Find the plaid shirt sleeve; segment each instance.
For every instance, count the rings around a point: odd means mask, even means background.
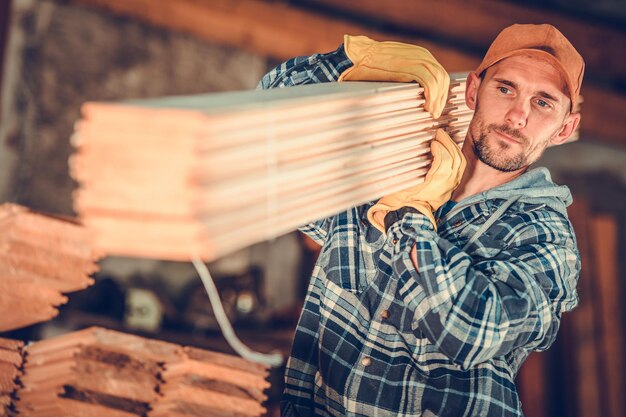
[[[323,54],[315,54],[310,56],[296,57],[281,63],[265,75],[258,84],[257,89],[283,88],[284,87],[337,81],[339,77],[352,64],[345,51],[342,43],[335,51]],[[327,218],[302,226],[299,230],[313,239],[316,243],[323,245],[328,233],[328,227],[332,218]]]
[[[423,332],[449,358],[464,370],[497,356],[505,355],[522,346],[529,350],[546,350],[556,338],[562,312],[572,310],[578,303],[576,286],[580,263],[574,235],[568,220],[555,212],[549,211],[522,213],[490,232],[490,240],[512,242],[494,257],[474,258],[436,233],[429,220],[419,213],[411,213],[402,220],[398,236],[400,249],[392,263],[399,280],[400,292],[409,309],[414,312],[413,327]],[[417,250],[418,270],[413,266],[409,253],[414,244]]]
[[[265,75],[258,84],[257,89],[279,88],[293,86],[337,81],[340,75],[348,68],[353,66],[345,51],[342,43],[335,51],[323,54],[315,54],[310,56],[296,57],[281,63]]]

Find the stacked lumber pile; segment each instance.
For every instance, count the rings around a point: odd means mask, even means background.
[[[14,407],[13,402],[17,391],[20,385],[19,378],[22,373],[22,368],[24,356],[23,353],[23,342],[8,339],[0,338],[0,417],[11,416],[14,412]]]
[[[71,416],[105,416],[118,417],[141,416],[149,410],[149,404],[157,399],[158,373],[163,369],[160,363],[175,358],[178,346],[97,328],[85,330],[38,342],[27,347],[28,358],[25,364],[22,380],[24,387],[19,394],[18,411],[33,417],[58,415]]]
[[[51,416],[82,417],[181,416],[224,415],[259,416],[266,411],[260,404],[267,398],[263,392],[268,386],[266,368],[229,355],[219,354],[99,328],[90,328],[62,336],[37,342],[27,347],[27,358],[16,408],[20,414],[36,417]]]
[[[221,415],[258,416],[265,413],[265,408],[260,405],[266,398],[264,390],[270,387],[266,379],[268,370],[265,366],[247,361],[238,357],[186,347],[181,361],[174,363],[166,363],[163,375],[164,382],[159,389],[163,396],[158,399],[148,417],[175,417]]]
[[[448,104],[441,117],[435,121],[424,109],[423,89],[417,84],[383,83],[331,83],[262,91],[242,92],[115,103],[85,103],[72,140],[76,150],[70,161],[71,175],[81,184],[74,196],[74,208],[94,234],[95,245],[109,254],[187,260],[195,254],[208,261],[251,244],[278,236],[308,222],[421,182],[430,162],[429,144],[437,127],[444,127],[458,144],[463,140],[473,112],[464,103],[465,77],[453,76]]]
[[[72,221],[39,214],[14,204],[2,204],[0,208],[0,331],[7,331],[50,319],[58,314],[56,307],[66,302],[67,298],[61,294],[83,289],[92,284],[93,280],[88,276],[99,269],[95,262],[99,256],[92,248],[87,230],[82,226]]]

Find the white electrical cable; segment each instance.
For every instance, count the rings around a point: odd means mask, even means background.
[[[197,256],[193,256],[192,262],[197,272],[201,279],[209,297],[216,319],[223,334],[226,340],[236,353],[245,359],[271,366],[280,366],[283,362],[283,356],[279,353],[265,354],[253,351],[241,342],[236,335],[227,317],[220,299],[218,291],[207,267]]]

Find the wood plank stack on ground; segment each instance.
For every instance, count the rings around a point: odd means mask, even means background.
[[[162,395],[154,405],[147,417],[174,417],[220,415],[255,416],[263,415],[266,409],[261,405],[267,397],[263,391],[271,386],[266,380],[269,372],[264,365],[256,364],[234,356],[187,347],[184,350],[183,360],[176,363],[166,363],[162,376],[164,381],[159,390]]]
[[[215,353],[94,327],[30,344],[26,348],[26,361],[15,407],[19,414],[35,417],[51,416],[80,417],[185,416],[223,415],[260,416],[266,411],[262,404],[266,399],[264,389],[269,388],[267,368],[229,355]]]
[[[19,379],[22,373],[22,369],[24,357],[23,352],[24,342],[2,338],[0,338],[0,417],[7,417],[14,414],[14,400],[18,389],[20,385]]]
[[[149,409],[149,404],[157,399],[158,374],[162,371],[161,363],[177,358],[176,351],[181,349],[176,345],[154,341],[97,328],[84,330],[37,342],[27,347],[28,356],[24,367],[23,388],[19,393],[18,411],[33,417],[58,415],[73,416],[100,416],[123,417],[144,415]]]
[[[2,204],[0,208],[0,331],[7,331],[50,319],[58,314],[56,307],[66,302],[67,298],[61,294],[84,289],[94,282],[88,276],[98,270],[96,262],[99,256],[93,248],[87,231],[84,227],[73,221],[39,214],[14,204]]]

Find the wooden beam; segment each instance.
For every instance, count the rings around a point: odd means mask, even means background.
[[[374,30],[345,20],[331,18],[279,3],[268,3],[257,0],[170,0],[166,1],[140,0],[70,0],[74,3],[102,8],[116,14],[130,16],[155,25],[191,34],[203,39],[224,44],[282,60],[297,56],[330,51],[336,49],[343,39],[343,34],[362,34],[377,39],[395,40],[416,43],[429,49],[438,51],[438,58],[450,72],[465,71],[478,65],[478,58],[468,55],[459,54],[453,50],[441,48],[429,40],[412,37],[405,37]]]
[[[207,41],[220,43],[282,60],[296,56],[335,50],[343,38],[343,34],[363,34],[379,40],[396,40],[418,44],[430,50],[449,72],[468,71],[478,66],[480,59],[478,55],[420,38],[379,31],[341,19],[332,18],[287,5],[255,0],[172,0],[160,2],[149,0],[70,0],[77,4],[102,8],[116,14],[132,17],[154,25],[191,34]],[[584,118],[581,129],[586,139],[617,145],[624,145],[626,133],[626,97],[586,84],[581,91],[587,102],[583,109]],[[409,15],[417,13],[411,1],[405,5],[405,13]],[[374,3],[368,0],[363,2],[362,10],[374,10]],[[466,8],[474,11],[474,7],[463,3],[464,7],[455,9],[455,13]],[[470,18],[457,20],[454,25],[465,25]],[[480,28],[470,27],[468,31],[481,31]],[[399,4],[397,0],[391,0],[390,5]],[[345,4],[353,4],[353,0],[346,0]]]
[[[357,17],[365,17],[396,26],[401,29],[436,34],[485,51],[496,36],[502,29],[516,23],[550,23],[557,27],[575,46],[584,57],[589,72],[605,78],[626,81],[626,61],[623,57],[622,51],[626,41],[625,31],[567,16],[560,13],[500,1],[486,0],[448,0],[444,1],[434,0],[390,0],[383,2],[376,0],[343,0],[339,2],[332,0],[301,0],[300,3],[326,6],[330,11],[334,10]]]

